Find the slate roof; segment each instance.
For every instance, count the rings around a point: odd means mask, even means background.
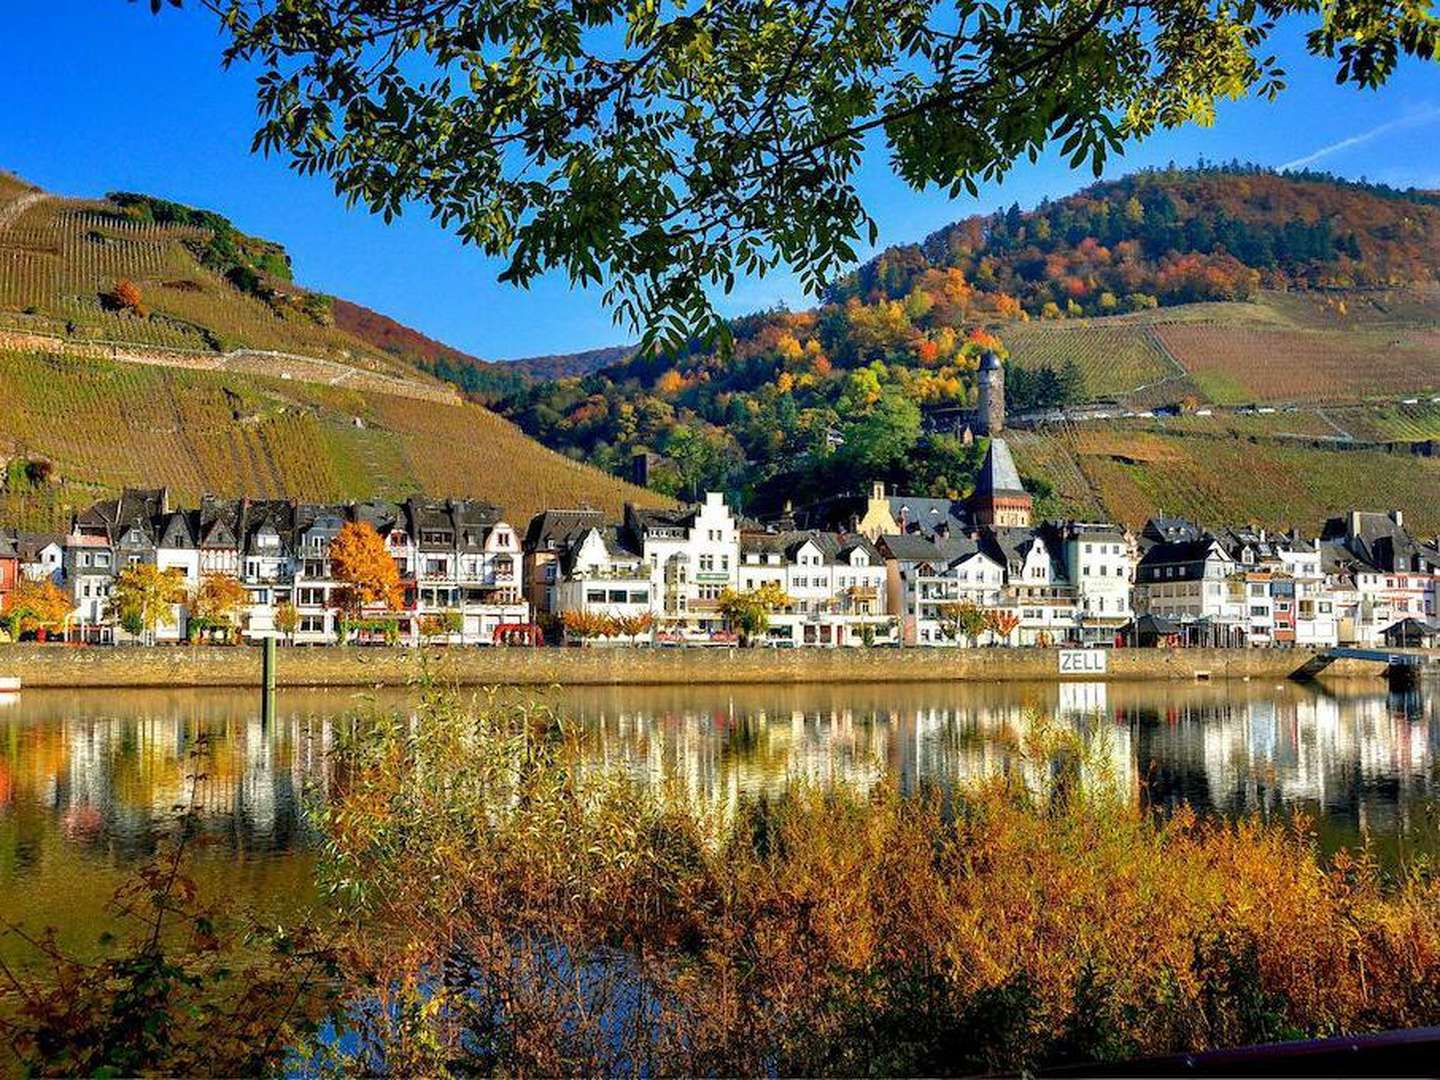
[[[973,497],[996,495],[1019,495],[1025,492],[1008,445],[1003,438],[991,438],[976,484]]]
[[[1427,572],[1440,568],[1440,550],[1415,539],[1402,525],[1396,523],[1387,513],[1357,512],[1351,515],[1330,518],[1322,529],[1321,541],[1333,541],[1341,544],[1358,560],[1376,569],[1387,572]]]
[[[604,515],[601,511],[590,508],[548,509],[532,517],[527,528],[524,539],[524,548],[528,551],[559,549],[571,538],[588,528],[604,525]]]
[[[158,531],[157,546],[175,549],[194,549],[198,542],[199,512],[194,510],[173,512],[163,518]]]
[[[1224,549],[1213,536],[1207,534],[1199,539],[1155,544],[1142,556],[1137,566],[1137,581],[1145,580],[1147,574],[1162,566],[1176,566],[1178,570],[1175,580],[1195,579],[1201,576],[1203,565],[1214,546]],[[1157,576],[1149,580],[1160,580]]]
[[[879,539],[882,547],[891,557],[902,562],[929,562],[937,564],[948,561],[934,541],[921,535],[910,533],[884,535]]]
[[[842,534],[820,530],[786,530],[782,531],[749,531],[740,533],[740,549],[742,556],[748,553],[781,555],[792,562],[807,543],[814,543],[827,563],[833,563],[856,550],[863,550],[876,562],[883,560],[880,551],[864,536]]]
[[[965,522],[958,513],[956,505],[950,499],[899,495],[887,498],[891,515],[904,531],[918,531],[931,535],[942,526],[954,531],[964,528]]]
[[[17,551],[22,561],[29,562],[37,562],[44,548],[52,543],[63,548],[66,540],[61,534],[45,533],[17,533],[15,537]]]
[[[1187,519],[1177,516],[1157,515],[1147,520],[1142,530],[1142,538],[1148,541],[1164,543],[1199,539],[1202,534],[1201,528]]]

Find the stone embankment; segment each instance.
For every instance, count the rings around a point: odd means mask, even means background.
[[[838,650],[563,648],[510,648],[435,649],[433,668],[442,678],[467,685],[669,685],[884,683],[962,681],[1047,681],[1059,679],[1059,653],[1052,649],[873,649]],[[249,647],[78,647],[58,645],[0,646],[0,676],[19,676],[26,688],[259,686],[260,649]],[[1107,651],[1107,671],[1079,676],[1087,680],[1283,679],[1313,654],[1306,650],[1133,650]],[[415,649],[372,647],[280,648],[277,683],[294,687],[348,687],[404,684],[420,673],[420,657]],[[1382,672],[1379,664],[1348,660],[1335,663],[1326,674],[1378,677]]]

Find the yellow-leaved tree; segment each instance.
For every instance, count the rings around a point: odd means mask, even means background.
[[[187,595],[184,572],[177,568],[161,569],[155,565],[142,563],[127,568],[118,575],[112,590],[109,607],[111,616],[118,619],[125,630],[148,644],[153,643],[157,627],[173,625],[175,620],[174,606],[185,602]]]
[[[32,631],[42,636],[51,629],[62,628],[74,606],[70,597],[49,578],[39,581],[22,578],[11,592],[7,593],[0,604],[0,616],[12,641],[17,641],[22,633]]]
[[[397,566],[383,540],[373,526],[365,522],[346,522],[330,544],[329,556],[333,578],[344,585],[339,598],[346,622],[359,619],[366,608],[382,607],[387,611],[397,610],[403,605],[403,590]],[[342,640],[347,635],[342,624]]]

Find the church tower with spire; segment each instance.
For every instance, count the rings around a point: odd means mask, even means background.
[[[987,349],[981,356],[978,374],[977,402],[975,432],[980,435],[997,435],[1003,431],[1005,419],[1005,393],[1003,364],[995,351]]]

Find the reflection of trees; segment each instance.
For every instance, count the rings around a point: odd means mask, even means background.
[[[204,780],[198,791],[200,826],[231,850],[284,849],[306,841],[310,832],[303,801],[311,788],[328,789],[324,748],[329,745],[330,719],[293,712],[278,719],[269,731],[248,711],[256,703],[247,695],[216,708],[195,707],[184,698],[171,702],[162,695],[132,711],[73,705],[75,698],[47,702],[45,695],[26,695],[39,706],[0,716],[0,771],[8,778],[7,805],[17,829],[16,844],[26,844],[36,829],[56,828],[71,842],[104,846],[123,856],[148,852],[159,835],[174,827],[174,808],[183,798],[190,750],[203,735],[208,742]]]
[[[1273,813],[1294,806],[1322,814],[1350,839],[1362,826],[1382,833],[1409,829],[1415,808],[1435,795],[1440,718],[1435,697],[1389,698],[1372,684],[1336,685],[1329,694],[1290,685],[1056,684],[614,688],[568,691],[556,703],[580,720],[585,751],[592,764],[616,763],[657,781],[667,778],[698,799],[723,807],[746,795],[777,791],[792,777],[823,784],[841,778],[864,788],[888,774],[908,789],[925,780],[945,785],[1036,767],[1020,750],[1035,712],[1052,715],[1102,749],[1110,773],[1148,803],[1166,808],[1186,801],[1204,811]],[[46,829],[75,844],[132,854],[148,850],[182,794],[188,752],[202,734],[210,739],[206,781],[201,790],[201,821],[223,852],[279,851],[310,841],[305,803],[326,797],[336,782],[327,755],[337,721],[356,706],[350,695],[294,692],[282,696],[282,715],[268,731],[260,725],[254,696],[243,692],[119,692],[112,694],[30,694],[0,717],[0,868],[22,864]],[[406,705],[404,690],[375,702],[386,709]]]

